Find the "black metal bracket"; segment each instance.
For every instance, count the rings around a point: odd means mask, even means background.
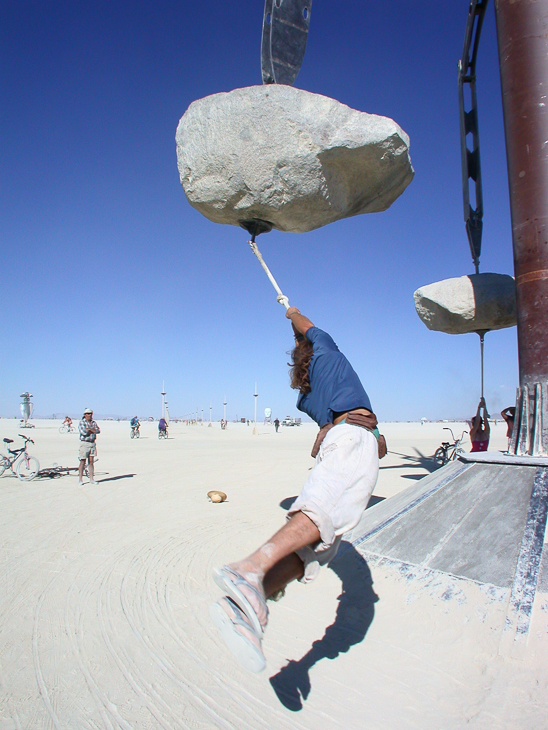
[[[464,216],[470,249],[476,272],[479,273],[479,259],[481,252],[481,245],[483,222],[483,204],[476,89],[476,63],[481,30],[488,0],[472,0],[469,9],[462,57],[458,65],[458,78],[461,154],[463,193]],[[470,106],[467,112],[465,100],[465,83],[470,91]],[[475,209],[470,203],[471,180],[474,184]],[[472,134],[472,150],[468,150],[467,139],[468,134]]]
[[[251,241],[254,242],[257,235],[259,235],[262,233],[269,232],[273,229],[273,224],[267,221],[260,219],[251,219],[249,220],[245,220],[239,221],[239,225],[250,233],[251,237],[252,235]]]

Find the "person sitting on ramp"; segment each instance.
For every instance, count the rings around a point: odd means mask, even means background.
[[[312,452],[316,461],[300,494],[289,510],[287,523],[255,552],[243,559],[214,570],[213,579],[226,595],[210,607],[210,615],[227,646],[243,666],[254,673],[264,669],[266,662],[262,649],[262,638],[268,622],[267,598],[277,600],[291,581],[297,579],[305,583],[312,581],[317,575],[321,566],[333,559],[338,550],[343,534],[355,527],[367,505],[377,480],[379,464],[379,447],[384,440],[378,441],[377,419],[372,411],[370,400],[357,375],[330,335],[318,328],[294,307],[289,307],[285,315],[291,320],[295,336],[295,347],[292,353],[291,387],[300,391],[296,407],[318,423],[320,431]]]

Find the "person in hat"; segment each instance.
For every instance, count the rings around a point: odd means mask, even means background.
[[[355,527],[367,505],[377,480],[380,456],[386,453],[369,398],[356,373],[329,334],[318,328],[295,307],[290,307],[285,315],[291,320],[295,337],[295,347],[292,352],[291,387],[299,391],[297,407],[319,424],[320,430],[312,451],[316,461],[300,494],[290,508],[286,524],[272,537],[248,557],[214,570],[213,579],[226,595],[210,607],[210,616],[228,647],[243,666],[254,672],[262,671],[266,663],[262,648],[262,639],[268,620],[267,599],[277,600],[291,581],[311,582],[321,568],[336,556],[343,534]]]
[[[79,457],[80,461],[79,466],[79,478],[78,485],[83,487],[83,473],[87,460],[88,464],[88,475],[90,480],[90,484],[97,484],[94,478],[94,459],[97,455],[95,442],[97,434],[99,434],[100,430],[97,424],[93,419],[93,410],[88,408],[84,410],[82,419],[79,423],[79,436],[80,440]]]

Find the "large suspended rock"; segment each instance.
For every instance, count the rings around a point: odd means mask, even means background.
[[[281,231],[305,232],[346,217],[386,210],[412,181],[414,173],[409,156],[409,138],[395,122],[388,118],[356,111],[332,99],[284,85],[266,85],[239,89],[206,97],[192,103],[180,121],[176,134],[178,166],[182,185],[190,204],[213,222],[239,225],[240,221],[258,218],[268,221]]]
[[[506,328],[516,324],[516,311],[514,279],[508,275],[489,273],[484,273],[444,280],[420,288],[414,293],[415,307],[419,316],[429,329],[454,334],[468,333],[480,330],[492,330]]]

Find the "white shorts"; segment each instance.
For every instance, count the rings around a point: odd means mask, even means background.
[[[343,534],[354,528],[359,521],[369,501],[377,480],[379,466],[377,438],[371,432],[361,427],[342,423],[329,430],[322,443],[313,468],[300,494],[288,512],[288,519],[297,512],[302,512],[312,520],[320,532],[321,540],[316,544],[296,551],[306,567],[302,582],[309,582],[317,576],[320,567],[335,557]]]

